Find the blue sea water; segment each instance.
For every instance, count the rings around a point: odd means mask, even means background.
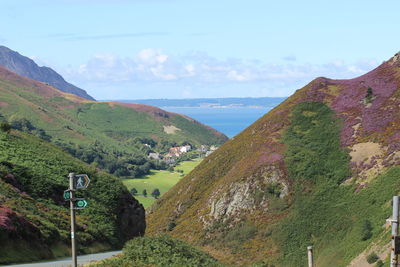
[[[253,123],[258,119],[268,112],[272,107],[257,108],[243,107],[229,107],[223,108],[201,107],[160,107],[163,109],[172,112],[174,112],[186,115],[223,133],[231,138],[238,134]]]

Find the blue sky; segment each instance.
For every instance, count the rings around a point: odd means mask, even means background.
[[[206,97],[287,96],[317,76],[336,78],[351,78],[370,70],[400,50],[400,44],[398,12],[400,5],[399,1],[343,0],[329,1],[323,0],[281,1],[257,0],[204,0],[200,1],[182,0],[1,0],[0,43],[33,59],[40,65],[50,66],[60,73],[69,81],[86,90],[97,99],[180,98]]]

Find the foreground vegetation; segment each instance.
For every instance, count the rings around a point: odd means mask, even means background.
[[[79,253],[85,253],[121,247],[124,242],[135,235],[140,235],[144,233],[144,211],[140,212],[139,203],[133,199],[120,180],[108,174],[101,172],[74,158],[55,146],[30,135],[16,131],[8,133],[0,131],[0,257],[0,263],[36,260],[69,255],[69,207],[63,199],[63,191],[68,188],[68,180],[67,176],[69,172],[82,173],[87,173],[91,179],[90,189],[78,192],[78,196],[85,197],[89,203],[87,208],[77,211],[78,249]],[[128,222],[122,221],[123,216],[126,221],[131,216],[137,216],[134,225]],[[133,212],[130,216],[125,213],[124,208],[128,212]],[[135,207],[136,211],[131,211],[129,207]]]
[[[90,267],[135,267],[150,266],[161,267],[165,266],[186,267],[223,267],[218,262],[209,255],[181,241],[172,238],[166,235],[161,236],[136,238],[127,242],[124,247],[122,255],[121,255],[90,265]]]

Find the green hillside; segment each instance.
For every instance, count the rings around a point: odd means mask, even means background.
[[[201,247],[219,260],[230,265],[283,266],[306,266],[307,261],[306,252],[309,245],[314,245],[316,266],[370,266],[366,257],[375,252],[381,260],[385,261],[389,252],[387,246],[390,240],[389,228],[386,222],[391,212],[391,200],[400,190],[400,56],[396,55],[376,69],[362,76],[348,80],[316,79],[301,89],[212,154],[153,205],[148,213],[148,235],[166,232],[175,237]],[[173,222],[174,228],[167,227]]]
[[[30,135],[17,131],[6,133],[0,131],[0,263],[5,263],[46,259],[68,255],[70,243],[69,207],[62,197],[64,191],[68,186],[68,172],[87,173],[91,179],[91,183],[88,189],[78,192],[78,196],[84,197],[89,203],[87,208],[77,211],[77,226],[78,252],[85,253],[120,248],[125,241],[135,236],[143,235],[145,230],[144,209],[128,192],[119,179],[98,170],[76,159],[54,145]]]
[[[134,187],[137,191],[137,195],[135,197],[145,208],[150,207],[156,200],[151,195],[154,189],[159,189],[161,196],[165,193],[180,180],[192,170],[200,163],[202,159],[193,159],[195,160],[180,162],[175,168],[174,166],[174,171],[163,170],[153,171],[148,175],[146,175],[142,178],[138,179],[125,179],[121,182],[128,188],[128,191],[131,191]],[[143,189],[147,191],[148,195],[147,197],[142,196]]]
[[[138,104],[130,104],[114,102],[100,102],[90,101],[71,94],[67,94],[45,84],[18,75],[0,67],[0,114],[16,129],[34,134],[44,139],[52,142],[64,148],[73,155],[84,161],[118,176],[135,177],[148,173],[150,169],[164,168],[146,157],[150,151],[165,152],[172,146],[187,143],[193,146],[206,145],[219,145],[226,141],[227,137],[220,133],[191,119],[181,115],[164,111],[155,107]]]

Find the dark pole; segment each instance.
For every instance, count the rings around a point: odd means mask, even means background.
[[[74,189],[75,191],[74,184],[74,178],[75,174],[73,173],[69,173],[69,180],[70,200],[70,204],[71,224],[71,243],[72,261],[72,265],[73,267],[77,267],[77,261],[76,248],[75,229],[75,219],[74,198]]]

